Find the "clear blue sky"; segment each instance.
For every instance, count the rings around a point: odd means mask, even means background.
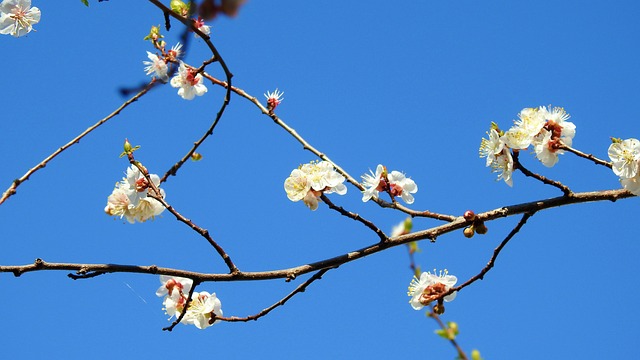
[[[409,2],[249,2],[235,19],[220,19],[211,24],[213,40],[235,76],[234,83],[256,97],[277,87],[286,93],[277,113],[303,136],[356,177],[380,163],[404,172],[420,186],[413,207],[458,215],[469,209],[480,211],[559,195],[558,191],[515,174],[513,189],[496,181],[476,152],[491,120],[507,129],[521,108],[552,104],[565,107],[578,129],[573,146],[605,159],[610,136],[640,138],[637,109],[640,93],[638,2],[540,1],[533,5],[510,1],[461,1]],[[456,356],[448,343],[432,334],[436,323],[409,307],[406,289],[412,276],[404,246],[335,269],[267,318],[246,324],[223,323],[203,331],[182,324],[171,333],[160,331],[168,322],[154,293],[159,284],[157,276],[118,274],[71,282],[62,271],[23,274],[22,278],[1,274],[4,331],[0,343],[5,358],[157,358],[169,356],[205,356],[219,358],[406,358],[451,359]],[[611,203],[585,204],[539,212],[505,249],[486,279],[464,290],[447,308],[444,320],[457,321],[461,330],[458,340],[467,352],[478,347],[485,359],[620,359],[637,353],[640,252],[637,230],[638,198]],[[154,173],[163,174],[211,124],[224,92],[210,85],[207,95],[185,102],[167,85],[153,91],[37,173],[0,207],[0,264],[26,264],[38,257],[54,262],[149,264],[211,272],[225,272],[224,264],[202,238],[166,214],[152,222],[131,225],[103,214],[107,197],[128,164],[118,157],[124,137],[143,147],[135,155]],[[142,63],[152,46],[142,40],[151,26],[163,23],[162,14],[148,2],[111,1],[84,6],[78,1],[32,0],[43,12],[36,31],[23,38],[0,37],[2,71],[0,135],[0,183],[3,192],[15,178],[125,101],[116,89],[146,81]],[[188,164],[164,185],[168,201],[194,222],[210,230],[243,270],[255,271],[290,267],[340,254],[378,241],[374,233],[322,206],[314,213],[286,198],[282,185],[292,168],[315,158],[247,101],[236,96],[214,135],[201,149],[204,160]],[[467,239],[457,232],[442,237],[434,244],[423,242],[416,260],[425,269],[446,268],[463,281],[479,272],[517,218],[490,223],[488,235]],[[297,286],[298,282],[206,283],[200,289],[218,293],[225,315],[246,316],[267,307]],[[620,188],[615,174],[566,153],[551,171],[526,154],[526,165],[579,191]],[[386,232],[405,216],[361,202],[358,190],[350,186],[346,196],[331,195],[335,202],[378,223]],[[194,40],[185,61],[194,65],[209,57],[202,40]],[[175,22],[166,42],[174,44],[182,26]],[[418,220],[418,230],[439,224],[435,221]],[[215,65],[208,70],[221,77]]]

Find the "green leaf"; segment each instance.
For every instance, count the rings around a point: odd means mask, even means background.
[[[81,0],[81,1],[84,5],[88,7],[89,5],[88,0]]]

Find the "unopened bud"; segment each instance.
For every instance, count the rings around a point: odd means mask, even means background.
[[[474,228],[473,226],[468,226],[470,227],[466,227],[463,231],[464,236],[467,238],[471,238],[473,237],[475,233]]]
[[[445,311],[445,309],[444,304],[440,303],[437,303],[433,308],[433,312],[439,315],[443,314]]]
[[[180,0],[171,0],[170,5],[171,9],[176,13],[182,16],[186,17],[189,13],[189,5]]]
[[[201,160],[203,156],[202,155],[202,154],[195,152],[193,154],[192,152],[191,159],[193,161],[197,161]]]
[[[463,216],[467,221],[471,221],[475,220],[476,216],[474,212],[471,210],[466,210]]]
[[[487,233],[488,231],[488,229],[484,223],[485,222],[477,222],[479,223],[475,224],[475,230],[478,234],[483,235]]]

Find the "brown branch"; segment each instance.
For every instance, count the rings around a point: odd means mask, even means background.
[[[541,175],[532,172],[523,166],[519,159],[519,151],[513,151],[512,156],[514,165],[514,169],[520,170],[525,176],[531,177],[537,179],[545,184],[553,186],[561,190],[565,196],[572,196],[573,192],[569,188],[563,184],[561,182],[549,179]]]
[[[215,320],[220,320],[230,322],[247,322],[253,320],[257,320],[262,317],[266,315],[276,308],[283,305],[290,299],[297,294],[305,291],[308,286],[315,281],[321,279],[324,274],[333,268],[326,268],[321,270],[316,273],[310,278],[286,296],[277,302],[265,309],[256,314],[245,317],[215,317],[214,321]]]
[[[325,194],[321,194],[320,198],[327,204],[329,208],[338,212],[342,215],[352,219],[356,221],[360,222],[373,231],[379,236],[382,242],[388,241],[388,238],[382,230],[381,230],[370,221],[363,218],[358,214],[347,211],[343,207],[334,205]]]
[[[21,177],[13,181],[12,185],[5,191],[0,199],[0,205],[6,201],[10,197],[16,193],[16,190],[19,185],[28,180],[31,175],[40,169],[45,167],[48,163],[65,150],[75,144],[80,142],[81,139],[106,122],[120,113],[124,109],[145,94],[158,83],[153,80],[151,80],[142,90],[125,102],[113,112],[93,125],[88,128],[73,139],[59,148],[38,164],[29,170]]]
[[[380,242],[331,258],[290,268],[255,272],[248,272],[240,271],[228,273],[202,273],[170,268],[162,268],[154,265],[148,266],[105,264],[48,263],[39,259],[33,264],[0,266],[0,272],[12,272],[16,277],[28,272],[47,270],[56,270],[77,271],[85,273],[92,271],[110,273],[122,272],[129,273],[140,273],[186,277],[198,282],[219,281],[249,281],[273,279],[293,279],[301,275],[323,269],[335,267],[369,256],[387,249],[414,241],[428,239],[435,240],[438,236],[465,228],[469,223],[462,217],[458,217],[455,221],[428,229],[390,238],[385,242]],[[486,222],[519,214],[532,213],[551,208],[581,203],[601,201],[615,201],[636,196],[628,191],[623,189],[592,192],[576,193],[570,197],[563,196],[503,207],[484,212],[476,215],[477,220]]]
[[[587,154],[564,144],[560,144],[559,150],[560,149],[565,150],[574,154],[578,156],[592,161],[596,164],[604,166],[611,169],[613,165],[609,162],[600,159],[591,154]]]

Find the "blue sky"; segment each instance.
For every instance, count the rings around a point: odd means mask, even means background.
[[[356,177],[381,163],[406,173],[420,186],[413,208],[458,215],[471,208],[477,212],[560,195],[558,191],[515,174],[513,189],[496,180],[476,153],[491,120],[507,129],[521,108],[552,104],[566,108],[578,128],[573,146],[605,159],[611,137],[640,137],[635,107],[640,97],[638,2],[538,1],[535,5],[506,1],[367,2],[249,2],[235,19],[219,19],[212,23],[212,39],[234,74],[234,84],[262,100],[264,92],[278,88],[286,93],[277,113],[311,143]],[[432,334],[437,325],[407,304],[406,288],[412,276],[405,247],[398,247],[340,267],[264,319],[246,324],[223,323],[203,331],[182,324],[171,333],[160,331],[168,323],[154,292],[160,283],[155,275],[114,274],[83,281],[70,281],[62,271],[0,276],[6,330],[0,342],[6,357],[92,358],[186,356],[334,359],[417,357],[449,360],[456,356],[448,343]],[[640,317],[637,288],[640,250],[635,232],[638,198],[610,203],[585,204],[539,212],[505,249],[486,279],[462,291],[448,307],[443,320],[459,322],[459,342],[465,350],[479,349],[485,359],[624,358],[635,352]],[[167,214],[149,223],[131,225],[104,215],[105,200],[128,165],[119,155],[124,137],[142,146],[135,156],[153,173],[163,174],[209,126],[222,99],[223,89],[210,86],[207,95],[185,102],[168,84],[153,91],[35,174],[0,209],[0,265],[27,264],[39,257],[52,262],[151,264],[207,272],[225,272],[224,264],[202,238]],[[0,37],[3,67],[0,182],[3,188],[66,142],[124,102],[117,89],[146,81],[142,62],[152,47],[142,39],[151,26],[163,23],[163,15],[148,2],[109,1],[85,7],[79,2],[32,1],[43,13],[36,30],[24,38]],[[242,270],[253,271],[286,268],[338,255],[377,242],[376,234],[322,206],[315,213],[287,199],[281,185],[292,169],[315,158],[247,101],[235,96],[215,133],[200,149],[205,159],[188,163],[164,185],[168,202],[196,223],[210,230]],[[424,269],[446,268],[463,281],[479,272],[517,219],[511,218],[489,223],[489,234],[467,239],[460,233],[447,234],[434,244],[423,242],[416,260]],[[200,289],[218,293],[226,315],[247,316],[273,304],[304,280],[291,283],[280,281],[203,284]],[[583,192],[621,187],[612,172],[567,154],[550,170],[525,153],[527,167]],[[387,232],[405,216],[361,202],[358,190],[350,186],[346,196],[330,195],[335,202],[375,222]],[[194,40],[184,61],[196,65],[210,56],[202,40]],[[174,45],[181,28],[175,21],[165,40]],[[414,222],[417,230],[435,226],[439,222],[421,219]],[[208,72],[222,77],[220,69],[210,65]]]

